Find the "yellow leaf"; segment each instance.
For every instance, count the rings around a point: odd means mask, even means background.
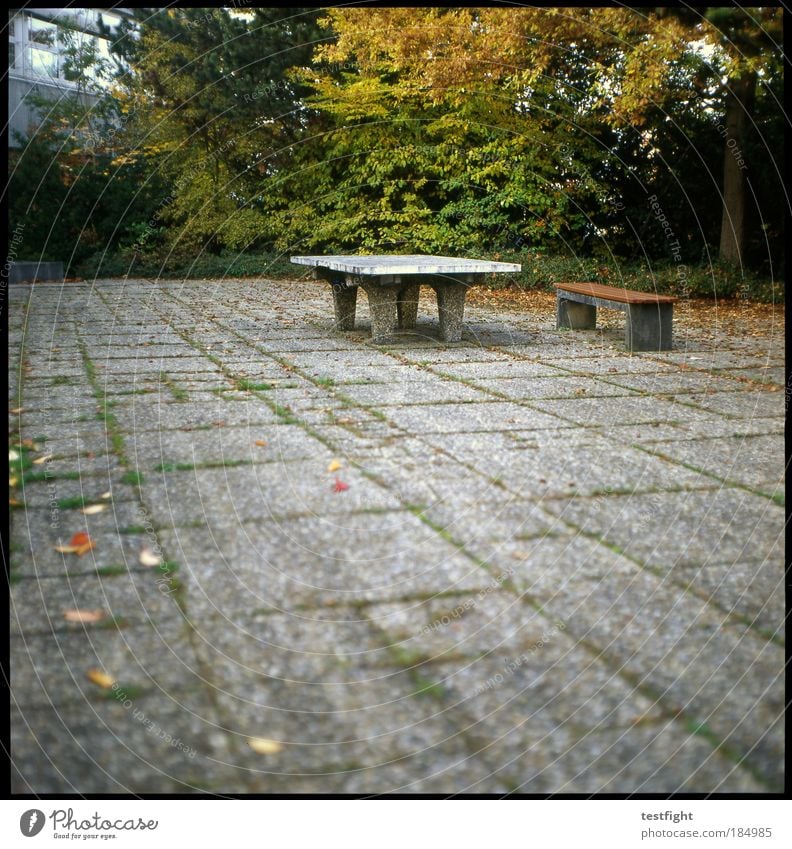
[[[77,553],[81,546],[67,545],[62,546],[55,546],[54,550],[60,553]]]
[[[19,408],[12,409],[8,412],[11,414],[18,414],[22,412],[23,412],[24,407],[17,407]]]
[[[14,450],[9,450],[9,461],[15,461],[19,459],[19,453]]]
[[[35,459],[31,462],[35,465],[39,465],[44,463],[51,459],[55,455],[51,454],[48,454],[41,457]]]
[[[336,459],[333,459],[327,468],[327,472],[334,472],[342,468],[341,462]]]
[[[162,561],[162,557],[154,553],[148,548],[143,548],[140,553],[139,557],[139,561],[143,566],[150,567],[155,567],[161,565]]]
[[[87,610],[72,609],[64,611],[63,616],[66,621],[82,623],[91,623],[98,622],[106,618],[105,612],[101,609]]]
[[[268,445],[267,441],[259,439],[260,440],[255,440],[254,444],[259,447],[264,447]]]
[[[86,515],[92,515],[97,514],[103,511],[107,508],[107,504],[94,504],[86,507],[81,510],[82,513]]]
[[[93,668],[86,671],[86,676],[91,682],[104,689],[110,689],[115,682],[114,678],[101,670]]]
[[[277,741],[264,738],[249,738],[247,742],[251,749],[258,754],[267,755],[276,754],[282,751],[283,745]]]
[[[9,477],[9,486],[12,487],[16,486],[19,480],[15,477],[11,477],[10,479]]]
[[[101,494],[100,498],[105,499],[109,499],[112,497],[112,493],[110,491],[104,492],[106,493]]]

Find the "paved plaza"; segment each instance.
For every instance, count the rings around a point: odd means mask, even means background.
[[[423,289],[417,329],[385,346],[372,345],[366,297],[360,294],[357,330],[334,330],[330,286],[317,281],[109,281],[10,288],[12,790],[17,793],[438,793],[779,792],[783,789],[784,627],[784,330],[779,318],[756,335],[689,321],[683,303],[675,314],[673,351],[631,355],[623,350],[623,314],[602,312],[604,331],[556,331],[552,297],[530,314],[471,298],[461,343],[439,342],[436,309]]]

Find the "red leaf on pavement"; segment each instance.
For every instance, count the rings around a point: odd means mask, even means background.
[[[340,480],[336,478],[334,483],[333,490],[335,492],[342,492],[349,489],[349,485]]]

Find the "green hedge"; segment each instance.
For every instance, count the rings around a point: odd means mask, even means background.
[[[228,252],[217,255],[207,254],[191,259],[178,256],[167,256],[163,258],[158,256],[134,254],[124,251],[113,254],[95,254],[77,268],[75,273],[86,279],[123,277],[138,278],[182,279],[189,278],[194,279],[259,276],[266,277],[293,277],[299,273],[299,268],[289,262],[287,255],[257,253],[241,254]]]
[[[773,281],[756,273],[735,271],[732,267],[720,264],[683,265],[669,262],[654,265],[616,260],[605,262],[600,259],[523,252],[495,253],[481,258],[520,263],[523,271],[510,275],[492,275],[487,282],[491,288],[515,287],[526,290],[553,291],[555,283],[567,281],[593,281],[637,290],[676,295],[680,297],[723,298],[737,297],[764,302],[782,302],[784,298],[783,281]],[[290,264],[288,257],[280,254],[252,253],[247,254],[225,253],[218,255],[205,254],[197,258],[140,256],[121,252],[107,255],[96,254],[78,267],[77,274],[85,279],[123,277],[161,278],[166,279],[244,277],[292,278],[304,275],[307,269]]]
[[[651,264],[616,259],[605,262],[601,259],[520,252],[493,254],[490,258],[506,262],[519,262],[522,266],[522,272],[512,275],[493,275],[489,285],[494,288],[513,285],[521,289],[551,291],[558,282],[581,281],[595,282],[637,290],[694,298],[738,298],[766,302],[782,302],[784,298],[784,281],[771,279],[749,271],[742,271],[718,262],[696,265],[667,262]]]

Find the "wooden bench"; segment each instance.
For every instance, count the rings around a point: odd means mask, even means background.
[[[632,351],[663,351],[672,349],[672,328],[673,304],[678,298],[636,291],[588,282],[557,283],[557,328],[580,329],[595,329],[597,306],[619,309],[626,313],[625,346]]]

